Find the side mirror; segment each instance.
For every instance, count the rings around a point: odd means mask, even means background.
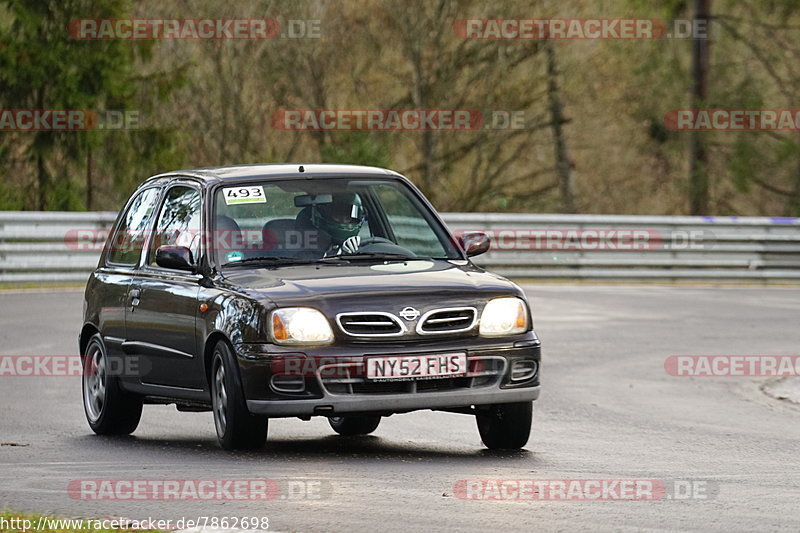
[[[491,241],[489,236],[482,232],[469,232],[461,235],[458,240],[460,245],[465,250],[467,257],[473,257],[485,253],[490,249]]]
[[[192,253],[188,247],[171,245],[162,245],[156,251],[156,264],[161,267],[171,269],[179,270],[194,271],[194,262]]]

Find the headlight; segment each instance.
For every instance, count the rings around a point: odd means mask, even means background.
[[[525,332],[528,328],[528,315],[526,306],[523,300],[515,297],[504,297],[490,300],[484,308],[480,321],[479,331],[481,336],[501,336],[515,334]]]
[[[272,312],[270,323],[270,333],[272,338],[277,344],[288,345],[315,345],[330,344],[334,338],[328,321],[322,313],[316,309],[299,307],[297,308],[289,308],[277,309]]]

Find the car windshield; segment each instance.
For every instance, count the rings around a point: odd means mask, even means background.
[[[326,262],[349,261],[424,259],[460,259],[460,254],[448,233],[434,217],[430,210],[405,184],[398,180],[327,178],[314,180],[255,181],[220,187],[216,190],[213,223],[213,252],[219,265],[230,267],[261,262],[267,265],[281,265],[322,260]]]

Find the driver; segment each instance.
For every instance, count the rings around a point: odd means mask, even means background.
[[[328,256],[346,253],[355,253],[359,248],[361,239],[358,234],[366,218],[366,213],[360,197],[357,193],[333,193],[332,202],[323,204],[316,204],[311,207],[310,222],[315,228],[328,234],[331,238],[331,245],[324,255]]]

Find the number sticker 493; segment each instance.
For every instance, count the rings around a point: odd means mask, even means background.
[[[249,203],[266,203],[266,199],[264,193],[263,186],[249,186],[247,187],[232,187],[223,189],[224,196],[226,204],[229,205]]]

